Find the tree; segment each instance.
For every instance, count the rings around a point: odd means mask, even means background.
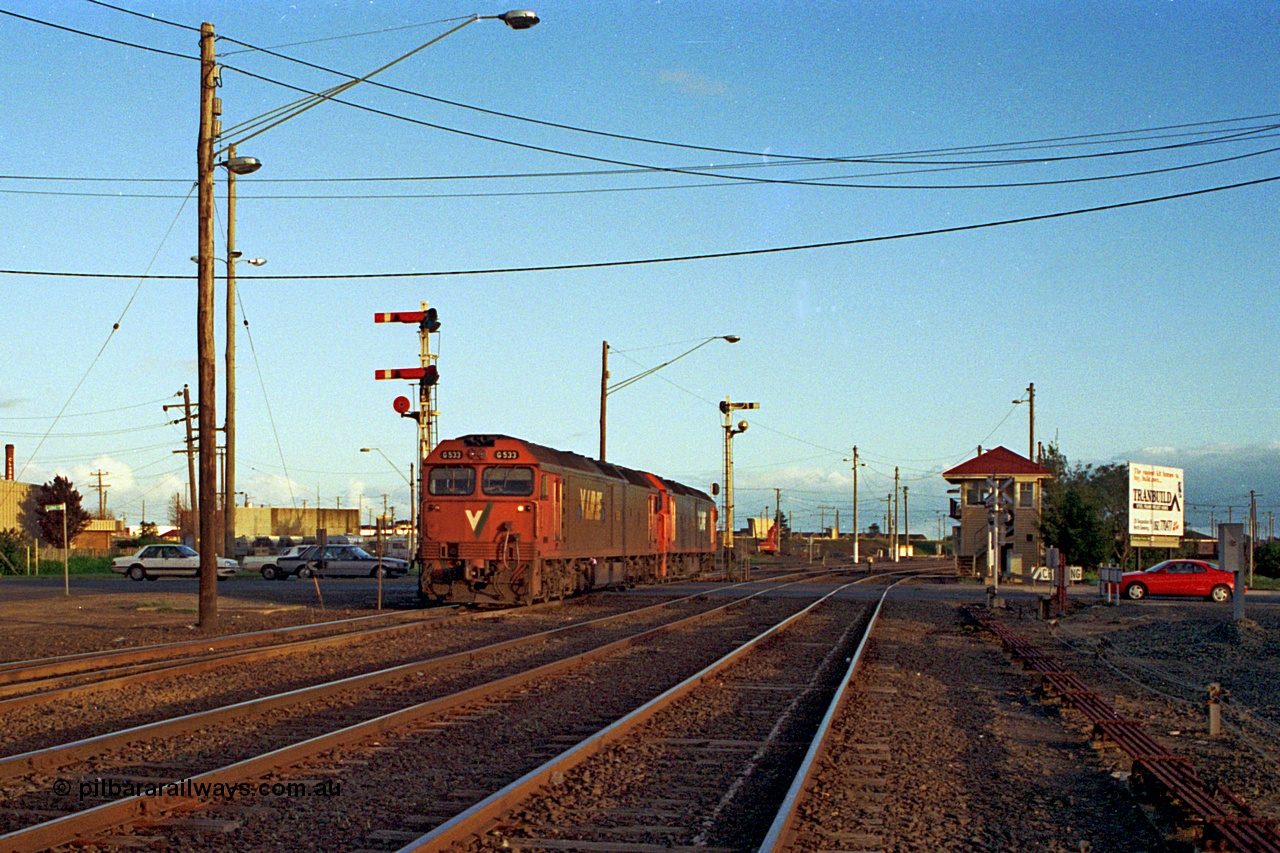
[[[878,524],[873,522],[866,530],[866,535],[874,537],[881,535],[881,530]]]
[[[1056,476],[1045,485],[1043,509],[1040,528],[1045,544],[1059,549],[1066,563],[1091,568],[1107,562],[1123,562],[1129,558],[1128,529],[1128,466],[1112,463],[1096,467],[1078,464],[1072,467],[1056,445],[1049,445],[1040,464]]]
[[[20,531],[14,528],[10,528],[6,530],[0,530],[0,573],[7,569],[16,573],[18,565],[22,562],[26,552],[26,540]]]
[[[42,539],[54,547],[68,547],[63,538],[65,529],[67,537],[72,540],[87,527],[91,517],[82,507],[82,497],[69,479],[57,475],[53,480],[34,489],[31,494],[29,513],[34,518]],[[46,510],[49,505],[63,504],[66,510]]]

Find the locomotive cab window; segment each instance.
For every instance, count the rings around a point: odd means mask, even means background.
[[[481,484],[483,494],[489,496],[531,496],[534,490],[534,473],[532,468],[524,466],[492,466],[484,469]]]
[[[467,466],[436,466],[431,469],[428,482],[428,492],[434,496],[454,496],[471,495],[475,488],[475,469]]]

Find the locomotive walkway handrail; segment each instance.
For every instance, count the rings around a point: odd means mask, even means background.
[[[185,778],[194,793],[205,782],[231,783],[250,780],[340,746],[470,702],[477,701],[605,655],[662,633],[685,627],[778,589],[772,586],[712,609],[648,629],[594,649],[442,697],[408,707],[292,744],[239,762]],[[696,594],[622,614],[589,621],[420,662],[175,718],[0,760],[0,778],[93,755],[109,747],[209,723],[241,716],[347,689],[421,670],[424,665],[436,665],[544,639],[550,635],[668,606],[704,595]],[[44,850],[136,820],[175,811],[197,809],[204,799],[195,794],[124,798],[0,835],[0,849],[22,853]]]

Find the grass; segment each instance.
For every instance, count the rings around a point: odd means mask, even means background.
[[[134,604],[118,605],[118,608],[124,610],[132,610],[138,612],[152,612],[175,613],[192,614],[197,612],[195,608],[176,607],[167,602],[159,601],[154,602],[142,602]]]
[[[1273,578],[1255,574],[1253,583],[1249,589],[1262,590],[1280,590],[1280,578]]]
[[[88,557],[73,554],[67,561],[67,570],[70,575],[81,576],[108,576],[114,574],[110,571],[111,557]],[[25,562],[14,563],[19,573],[16,577],[34,577],[37,573],[42,577],[62,576],[64,570],[63,561],[59,559],[42,559],[37,564],[33,559],[30,576],[26,572]],[[6,571],[4,576],[13,578]]]

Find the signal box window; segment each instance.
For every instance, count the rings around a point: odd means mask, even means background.
[[[1019,483],[1019,508],[1034,508],[1035,496],[1035,483]]]
[[[436,496],[461,496],[473,494],[475,487],[475,469],[467,466],[436,466],[430,470],[428,485],[429,494]]]
[[[529,496],[533,494],[534,486],[534,474],[532,468],[521,466],[493,466],[484,469],[482,477],[482,493],[488,496]]]

